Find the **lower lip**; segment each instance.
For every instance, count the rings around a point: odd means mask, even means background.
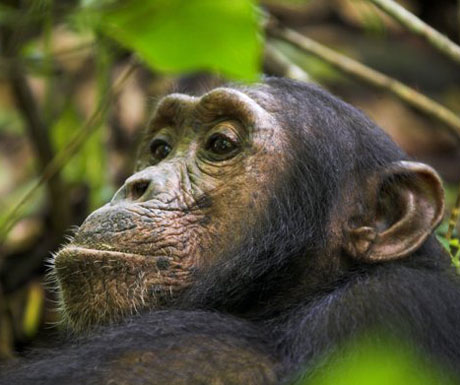
[[[60,258],[61,256],[66,257],[72,255],[80,255],[93,256],[97,258],[111,257],[119,259],[136,259],[144,261],[149,259],[155,260],[163,256],[149,256],[138,254],[121,252],[117,251],[101,250],[96,249],[73,246],[68,246],[63,249],[57,254],[56,258]]]

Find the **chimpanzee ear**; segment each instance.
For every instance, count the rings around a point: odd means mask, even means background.
[[[401,161],[391,164],[384,172],[377,176],[366,187],[365,195],[368,200],[365,205],[373,215],[366,218],[365,222],[357,225],[361,227],[347,228],[345,248],[351,256],[361,261],[371,263],[389,261],[405,257],[417,249],[425,240],[442,219],[444,208],[444,193],[440,177],[431,167],[417,162]]]

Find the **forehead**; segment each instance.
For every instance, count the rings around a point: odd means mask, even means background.
[[[220,118],[229,118],[238,120],[248,126],[261,127],[266,127],[275,123],[275,120],[270,108],[272,96],[255,87],[247,88],[237,88],[221,87],[212,90],[200,97],[195,97],[177,93],[166,96],[159,103],[154,112],[151,123],[151,126],[168,124],[179,125],[188,119],[193,119],[205,122],[210,122]]]

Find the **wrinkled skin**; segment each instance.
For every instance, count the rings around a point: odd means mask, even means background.
[[[159,104],[150,123],[139,152],[136,173],[127,179],[110,203],[91,214],[81,226],[72,242],[60,251],[55,260],[55,270],[60,289],[65,320],[75,330],[83,330],[92,325],[112,322],[145,309],[160,308],[170,302],[193,281],[194,271],[213,264],[221,251],[238,242],[245,229],[252,226],[260,215],[266,194],[260,192],[269,190],[273,183],[272,176],[279,174],[283,167],[282,156],[284,139],[281,130],[274,131],[275,124],[270,113],[270,99],[254,89],[246,92],[220,87],[199,98],[176,94],[164,98]]]

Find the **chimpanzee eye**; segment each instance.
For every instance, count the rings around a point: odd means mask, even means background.
[[[150,144],[150,150],[151,154],[155,160],[159,161],[167,157],[171,151],[171,146],[165,141],[161,139],[154,139]]]
[[[237,146],[231,139],[226,136],[222,134],[216,133],[211,136],[208,140],[206,144],[206,149],[218,155],[225,155],[229,154],[235,150]]]

